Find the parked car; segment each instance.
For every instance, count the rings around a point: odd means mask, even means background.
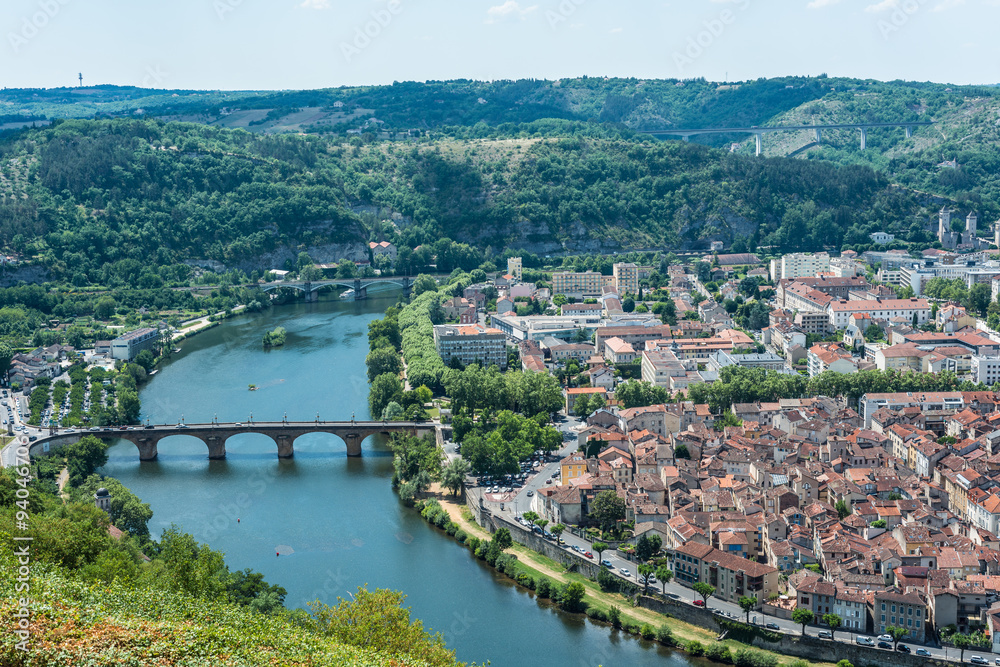
[[[602,566],[609,568],[613,568],[613,565],[610,560],[604,558],[601,562]]]
[[[893,637],[887,634],[882,634],[877,637],[877,640],[883,642],[887,642],[891,643],[893,641]]]
[[[593,555],[591,551],[587,551],[583,554],[585,558],[592,559],[593,557]]]
[[[624,568],[620,568],[619,573],[626,577],[630,577],[631,575],[630,571],[628,569]]]
[[[530,490],[526,493],[527,497],[531,497],[534,495],[534,491]]]
[[[882,641],[878,641],[877,647],[881,649],[891,649],[893,645],[889,642]]]
[[[832,639],[833,637],[830,631],[820,631],[817,636],[821,639]]]
[[[970,659],[970,664],[985,665],[989,665],[989,663],[986,659],[981,656],[973,655]]]
[[[897,652],[909,654],[912,650],[907,646],[903,644],[900,644],[896,646],[896,650]],[[997,663],[1000,664],[1000,662]]]
[[[856,643],[860,645],[867,646],[875,646],[875,642],[872,638],[865,636],[857,636],[856,639]]]
[[[932,655],[931,654],[927,649],[923,648],[917,648],[914,653],[918,656],[926,657],[930,657]]]
[[[765,628],[773,630],[780,630],[780,626],[778,624],[771,622],[765,624]]]
[[[694,600],[693,604],[696,606],[702,607],[706,605],[705,604],[703,600]]]

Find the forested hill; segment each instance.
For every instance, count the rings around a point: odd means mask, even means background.
[[[59,279],[106,284],[125,271],[133,279],[150,268],[203,257],[241,268],[271,268],[282,256],[293,257],[298,247],[362,247],[370,239],[389,239],[410,250],[446,237],[473,247],[454,249],[473,269],[489,250],[510,247],[538,253],[639,248],[704,249],[713,238],[748,246],[771,245],[790,250],[866,242],[869,231],[905,229],[937,210],[866,167],[741,156],[692,144],[593,138],[419,141],[412,143],[380,142],[312,136],[265,136],[192,124],[122,119],[62,121],[50,127],[6,135],[0,142],[0,243],[40,258]]]

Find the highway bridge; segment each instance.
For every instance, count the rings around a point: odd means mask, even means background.
[[[430,422],[366,421],[326,421],[318,419],[306,422],[278,421],[216,422],[197,424],[186,423],[121,427],[117,426],[97,427],[80,430],[69,429],[45,435],[30,443],[30,453],[34,455],[47,453],[53,448],[74,442],[89,435],[104,439],[119,438],[130,441],[137,447],[141,461],[152,461],[158,457],[158,443],[163,439],[174,436],[189,436],[197,438],[207,445],[209,459],[224,459],[226,455],[226,441],[233,436],[249,433],[265,434],[275,442],[278,458],[290,458],[294,456],[294,441],[300,436],[313,433],[327,433],[335,435],[345,441],[348,456],[356,457],[362,454],[361,443],[367,437],[377,434],[406,433],[412,435],[421,435],[434,432],[436,425]]]
[[[768,133],[788,131],[814,131],[817,143],[821,140],[823,130],[856,129],[860,131],[860,148],[865,151],[867,143],[867,133],[869,129],[902,127],[905,131],[906,137],[910,139],[914,127],[934,125],[933,121],[901,121],[881,123],[850,123],[807,125],[761,126],[726,128],[703,128],[659,130],[639,130],[640,133],[660,137],[679,137],[688,142],[690,137],[705,134],[753,134],[756,138],[756,155],[762,155],[763,135]]]
[[[402,289],[405,296],[409,296],[412,289],[413,279],[409,277],[392,277],[355,278],[339,279],[325,279],[313,281],[276,281],[255,285],[265,292],[269,292],[284,288],[305,292],[307,301],[317,301],[319,290],[326,287],[337,286],[353,289],[353,300],[361,300],[366,298],[368,288],[377,285],[396,285]]]

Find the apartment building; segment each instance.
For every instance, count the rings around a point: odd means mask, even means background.
[[[627,294],[633,295],[637,295],[639,290],[639,267],[633,263],[613,263],[613,272],[614,284],[618,291],[619,295],[623,296]]]
[[[829,253],[794,253],[785,255],[778,259],[771,260],[771,276],[773,281],[808,276],[815,276],[819,273],[830,272],[830,258]]]
[[[856,313],[866,313],[874,319],[890,320],[901,317],[911,322],[915,316],[917,325],[924,324],[930,320],[930,305],[926,299],[910,298],[912,299],[887,299],[836,301],[831,302],[827,308],[830,325],[836,330],[844,329],[849,325],[851,316]]]
[[[585,272],[553,272],[553,294],[599,296],[602,292],[606,277],[598,272],[589,271]]]
[[[465,365],[475,363],[485,368],[496,364],[502,371],[507,369],[506,337],[500,329],[489,328],[478,325],[438,325],[433,327],[435,348],[447,366],[455,359]]]

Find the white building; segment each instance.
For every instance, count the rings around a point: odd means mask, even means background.
[[[924,324],[930,320],[930,306],[926,299],[910,298],[912,299],[878,299],[868,300],[834,301],[827,306],[827,312],[831,326],[835,330],[841,330],[846,328],[850,322],[851,316],[857,313],[866,313],[873,319],[890,320],[897,317],[903,317],[912,322],[914,314],[916,316],[916,325]]]
[[[894,239],[894,235],[879,231],[871,234],[870,233],[870,237],[874,243],[879,244],[886,244],[892,242]]]
[[[131,361],[143,350],[152,350],[156,345],[159,339],[159,330],[152,328],[141,328],[129,332],[111,341],[111,354],[113,359],[127,361]]]
[[[1000,381],[1000,357],[995,356],[991,357],[974,355],[971,359],[972,365],[971,373],[973,382],[980,382],[988,386],[992,386]]]
[[[813,254],[801,253],[796,253],[785,255],[778,259],[771,260],[771,276],[773,281],[807,276],[811,276],[830,271],[830,256],[826,252]]]

